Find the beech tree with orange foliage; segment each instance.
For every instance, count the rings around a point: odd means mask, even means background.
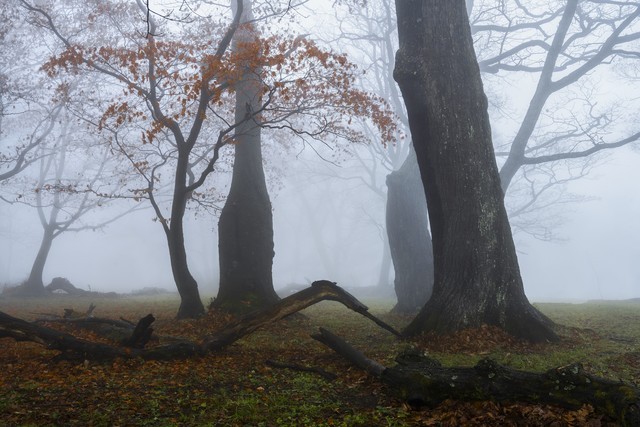
[[[357,116],[372,120],[389,142],[393,133],[393,117],[382,99],[355,88],[354,81],[357,70],[345,56],[321,49],[312,41],[283,34],[257,37],[241,49],[230,49],[231,40],[240,26],[243,4],[239,1],[232,22],[221,23],[202,15],[180,23],[150,12],[140,0],[135,3],[121,1],[75,4],[19,0],[35,24],[50,31],[60,43],[61,49],[49,59],[44,68],[50,76],[73,78],[85,73],[99,73],[114,85],[106,89],[88,90],[85,95],[94,105],[95,124],[98,130],[108,135],[112,148],[126,156],[142,184],[129,189],[133,198],[149,200],[166,235],[174,280],[181,297],[177,318],[196,317],[204,313],[197,283],[188,267],[183,224],[188,202],[204,199],[203,186],[216,167],[224,146],[237,143],[236,130],[247,123],[259,123],[260,127],[291,132],[295,135],[312,139],[341,138],[352,141],[365,138],[351,127],[351,117]],[[262,69],[257,81],[260,98],[244,115],[234,115],[233,97],[247,69]],[[170,208],[162,209],[159,188],[164,185],[171,186]],[[66,21],[65,16],[74,16],[73,22]]]

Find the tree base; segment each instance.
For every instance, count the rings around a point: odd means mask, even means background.
[[[236,315],[244,315],[257,310],[267,309],[269,307],[277,303],[280,299],[277,294],[258,295],[258,294],[248,292],[246,293],[236,295],[220,296],[214,299],[209,306],[209,310],[217,310]]]
[[[476,302],[457,301],[455,305],[448,301],[439,301],[432,297],[413,320],[403,331],[404,336],[414,336],[430,332],[443,335],[470,328],[476,328],[486,324],[499,327],[514,337],[533,342],[556,342],[560,339],[554,330],[554,323],[547,317],[530,304],[523,295],[522,299],[503,301],[500,307],[487,307],[482,311],[478,311]]]

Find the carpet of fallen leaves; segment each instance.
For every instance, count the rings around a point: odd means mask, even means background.
[[[179,426],[303,426],[307,425],[346,426],[460,426],[606,426],[615,424],[596,413],[588,406],[572,411],[546,405],[500,404],[489,402],[466,403],[447,401],[433,409],[413,410],[394,397],[392,392],[308,336],[320,326],[327,327],[385,365],[391,365],[396,354],[406,346],[416,346],[447,364],[474,364],[480,357],[489,357],[517,367],[544,370],[556,363],[582,361],[575,358],[592,357],[588,364],[595,373],[618,374],[630,382],[639,379],[640,354],[638,336],[616,341],[614,351],[598,331],[567,328],[562,344],[532,345],[516,340],[493,327],[484,327],[445,337],[427,335],[412,343],[402,342],[361,317],[334,303],[322,303],[304,311],[304,315],[283,320],[240,340],[223,351],[202,357],[176,361],[118,360],[106,363],[61,359],[58,352],[48,350],[34,343],[0,339],[0,426]],[[174,321],[178,300],[164,297],[154,300],[135,298],[97,300],[94,316],[135,321],[150,312],[157,318],[153,328],[161,341],[169,336],[198,341],[231,320],[227,315],[212,313],[199,320]],[[53,300],[0,300],[0,310],[28,320],[38,319],[44,313],[62,314],[64,306],[83,312],[90,300],[57,298]],[[316,374],[270,367],[266,360],[319,368],[338,375],[338,380],[330,381]],[[48,325],[85,339],[111,343],[94,332],[56,323]],[[406,323],[408,319],[386,314],[391,305],[371,310],[399,328]],[[552,365],[537,365],[542,358]],[[603,353],[584,353],[586,348]]]

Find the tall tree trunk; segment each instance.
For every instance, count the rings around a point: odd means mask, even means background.
[[[431,295],[433,287],[433,253],[428,224],[427,206],[415,152],[413,147],[401,168],[393,172],[387,176],[387,185],[388,189],[386,213],[387,232],[395,273],[394,285],[398,302],[392,311],[405,314],[415,314],[423,307]]]
[[[177,315],[177,319],[194,318],[202,316],[205,312],[200,296],[197,282],[189,270],[184,237],[184,217],[189,196],[187,189],[187,175],[189,167],[189,147],[183,142],[179,147],[170,218],[167,222],[162,224],[167,240],[173,277],[181,299]]]
[[[487,104],[473,47],[465,0],[396,0],[400,44],[394,76],[400,87],[407,107],[411,132],[425,189],[433,240],[434,264],[434,287],[432,297],[405,330],[405,334],[416,334],[426,331],[445,333],[486,324],[498,325],[515,336],[535,341],[556,339],[549,320],[531,305],[525,295],[510,227],[504,206],[502,189],[493,151]]]
[[[260,117],[252,113],[260,107],[260,89],[259,70],[247,68],[246,73],[236,85],[235,121],[239,124],[235,133],[235,157],[230,191],[219,218],[219,250],[220,276],[219,293],[211,306],[233,312],[241,312],[272,304],[279,299],[273,287],[272,276],[272,267],[274,254],[272,210],[262,163]],[[251,41],[255,35],[252,28],[245,26],[236,31],[233,48],[238,49],[241,42]],[[242,22],[250,22],[252,18],[250,1],[245,0]]]
[[[197,282],[190,272],[187,261],[187,257],[184,239],[184,230],[183,225],[185,208],[179,209],[173,206],[170,227],[167,231],[167,239],[171,265],[173,277],[180,296],[181,300],[177,315],[177,319],[196,318],[204,314],[205,310],[200,296]],[[184,203],[174,197],[174,205]]]
[[[29,277],[25,283],[21,287],[20,294],[23,295],[36,296],[45,294],[45,289],[43,279],[43,271],[54,239],[55,225],[50,225],[48,224],[44,226],[44,231],[40,247],[31,269]]]
[[[60,192],[56,191],[53,197],[53,201],[48,219],[46,218],[42,196],[43,188],[46,182],[52,167],[55,173],[55,183],[59,184],[63,173],[66,161],[66,142],[63,142],[59,152],[41,158],[40,165],[40,176],[36,192],[35,190],[36,207],[41,226],[43,227],[43,235],[39,249],[31,269],[29,277],[25,283],[19,287],[18,294],[29,296],[45,295],[45,289],[43,279],[43,271],[55,237],[57,236],[58,226],[58,215],[63,204],[60,199]],[[66,121],[59,141],[63,141],[62,135],[65,135],[68,123]]]

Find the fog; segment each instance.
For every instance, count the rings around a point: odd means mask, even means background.
[[[619,149],[594,170],[590,176],[571,185],[572,192],[593,197],[590,201],[566,205],[555,209],[566,218],[566,223],[554,230],[555,240],[541,241],[520,232],[516,236],[519,260],[527,294],[532,301],[582,301],[592,299],[624,299],[640,297],[640,244],[640,193],[637,188],[640,177],[640,154],[629,149]],[[347,287],[374,286],[378,284],[383,243],[381,226],[384,222],[384,203],[360,184],[338,178],[302,179],[298,176],[287,176],[281,189],[273,197],[275,256],[273,269],[275,288],[307,284],[314,280],[329,279]],[[67,278],[78,287],[99,291],[127,292],[147,287],[160,287],[174,291],[165,236],[149,209],[131,214],[102,230],[63,234],[55,240],[44,274],[45,283],[58,276]],[[18,205],[0,204],[0,215],[3,219],[0,229],[0,283],[16,285],[27,277],[40,242],[42,230],[34,209]],[[186,234],[190,265],[204,295],[210,297],[215,295],[218,278],[216,216],[199,215],[187,221]],[[341,176],[352,174],[346,167],[325,166]],[[294,165],[305,161],[292,159],[291,170],[304,169]],[[386,296],[390,295],[393,277],[391,273]]]
[[[640,179],[640,154],[629,149],[622,149],[611,156],[606,162],[595,169],[589,178],[572,184],[573,191],[594,197],[594,200],[565,207],[568,211],[566,223],[556,231],[560,241],[542,242],[532,239],[518,240],[519,258],[526,290],[530,299],[539,301],[638,298],[640,294],[640,225],[640,192],[637,184]]]
[[[393,270],[380,280],[385,241],[385,199],[370,188],[386,191],[384,180],[389,171],[374,161],[367,170],[362,159],[372,155],[371,145],[381,145],[377,134],[371,138],[370,146],[358,145],[345,148],[343,142],[304,149],[292,142],[290,150],[266,152],[265,159],[274,219],[275,257],[273,267],[274,286],[278,289],[309,284],[313,280],[328,279],[348,288],[377,287],[382,297],[393,295]],[[567,193],[586,198],[580,202],[560,201],[547,207],[536,221],[551,228],[550,239],[541,241],[514,226],[516,245],[526,292],[532,301],[583,301],[593,299],[623,299],[640,297],[640,190],[640,150],[624,146],[601,154],[593,159],[587,176],[566,184]],[[148,287],[159,287],[174,291],[166,238],[154,212],[149,208],[134,212],[105,227],[94,231],[66,232],[55,239],[44,272],[45,285],[55,277],[65,277],[78,287],[95,291],[127,292]],[[632,126],[627,116],[633,117],[637,82],[608,70],[592,72],[590,80],[568,95],[553,98],[537,126],[550,134],[569,122],[566,116],[583,114],[585,105],[591,105],[586,118],[609,114],[609,110],[596,110],[599,103],[615,105],[610,116],[621,121],[612,132],[607,128],[592,138],[625,137]],[[32,207],[0,202],[0,286],[15,286],[27,278],[40,244],[42,231],[36,210]],[[516,72],[509,77],[485,75],[495,145],[503,151],[516,132],[536,88],[537,74]],[[185,236],[190,268],[204,296],[215,297],[218,281],[217,225],[218,213],[211,211],[188,212],[185,221]],[[306,28],[315,35],[319,27],[326,28],[318,38],[324,42],[336,37],[336,30],[355,31],[349,13],[340,27],[320,24],[335,21],[334,8],[305,16],[315,24]],[[359,84],[370,90],[374,80],[389,82],[390,75],[370,77],[376,73],[374,64],[366,63],[369,52],[357,44],[358,36],[332,44],[349,51],[369,73]],[[131,205],[116,202],[85,220],[89,224],[115,216]],[[214,174],[208,179],[214,186],[230,177]],[[267,147],[283,143],[267,139],[263,145]],[[27,132],[19,122],[16,133]],[[0,191],[14,191],[2,183]],[[532,135],[544,141],[548,134]]]

